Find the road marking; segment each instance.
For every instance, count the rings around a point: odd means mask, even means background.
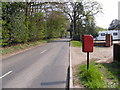
[[[11,71],[9,71],[9,72],[0,77],[0,79],[1,79],[11,73],[13,72]]]
[[[48,50],[45,50],[40,53],[41,54],[47,51]]]

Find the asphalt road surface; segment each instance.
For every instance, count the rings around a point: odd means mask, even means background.
[[[2,76],[0,76],[0,80],[2,80],[2,88],[64,88],[66,87],[67,79],[67,72],[69,64],[69,39],[60,39],[42,46],[37,47],[19,54],[12,56],[2,60]]]

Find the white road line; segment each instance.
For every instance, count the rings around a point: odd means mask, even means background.
[[[0,79],[1,79],[11,73],[13,72],[11,71],[9,71],[9,72],[0,77]]]
[[[40,53],[41,54],[47,51],[48,50],[45,50]]]

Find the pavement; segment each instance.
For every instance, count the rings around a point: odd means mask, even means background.
[[[0,76],[0,81],[2,81],[2,88],[65,88],[67,84],[67,73],[69,65],[69,39],[60,39],[42,46],[39,46],[21,53],[15,55],[2,59],[2,76]]]

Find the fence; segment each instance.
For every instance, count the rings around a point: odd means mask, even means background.
[[[120,63],[120,43],[118,44],[114,44],[113,53],[113,57],[114,61],[116,61]]]

